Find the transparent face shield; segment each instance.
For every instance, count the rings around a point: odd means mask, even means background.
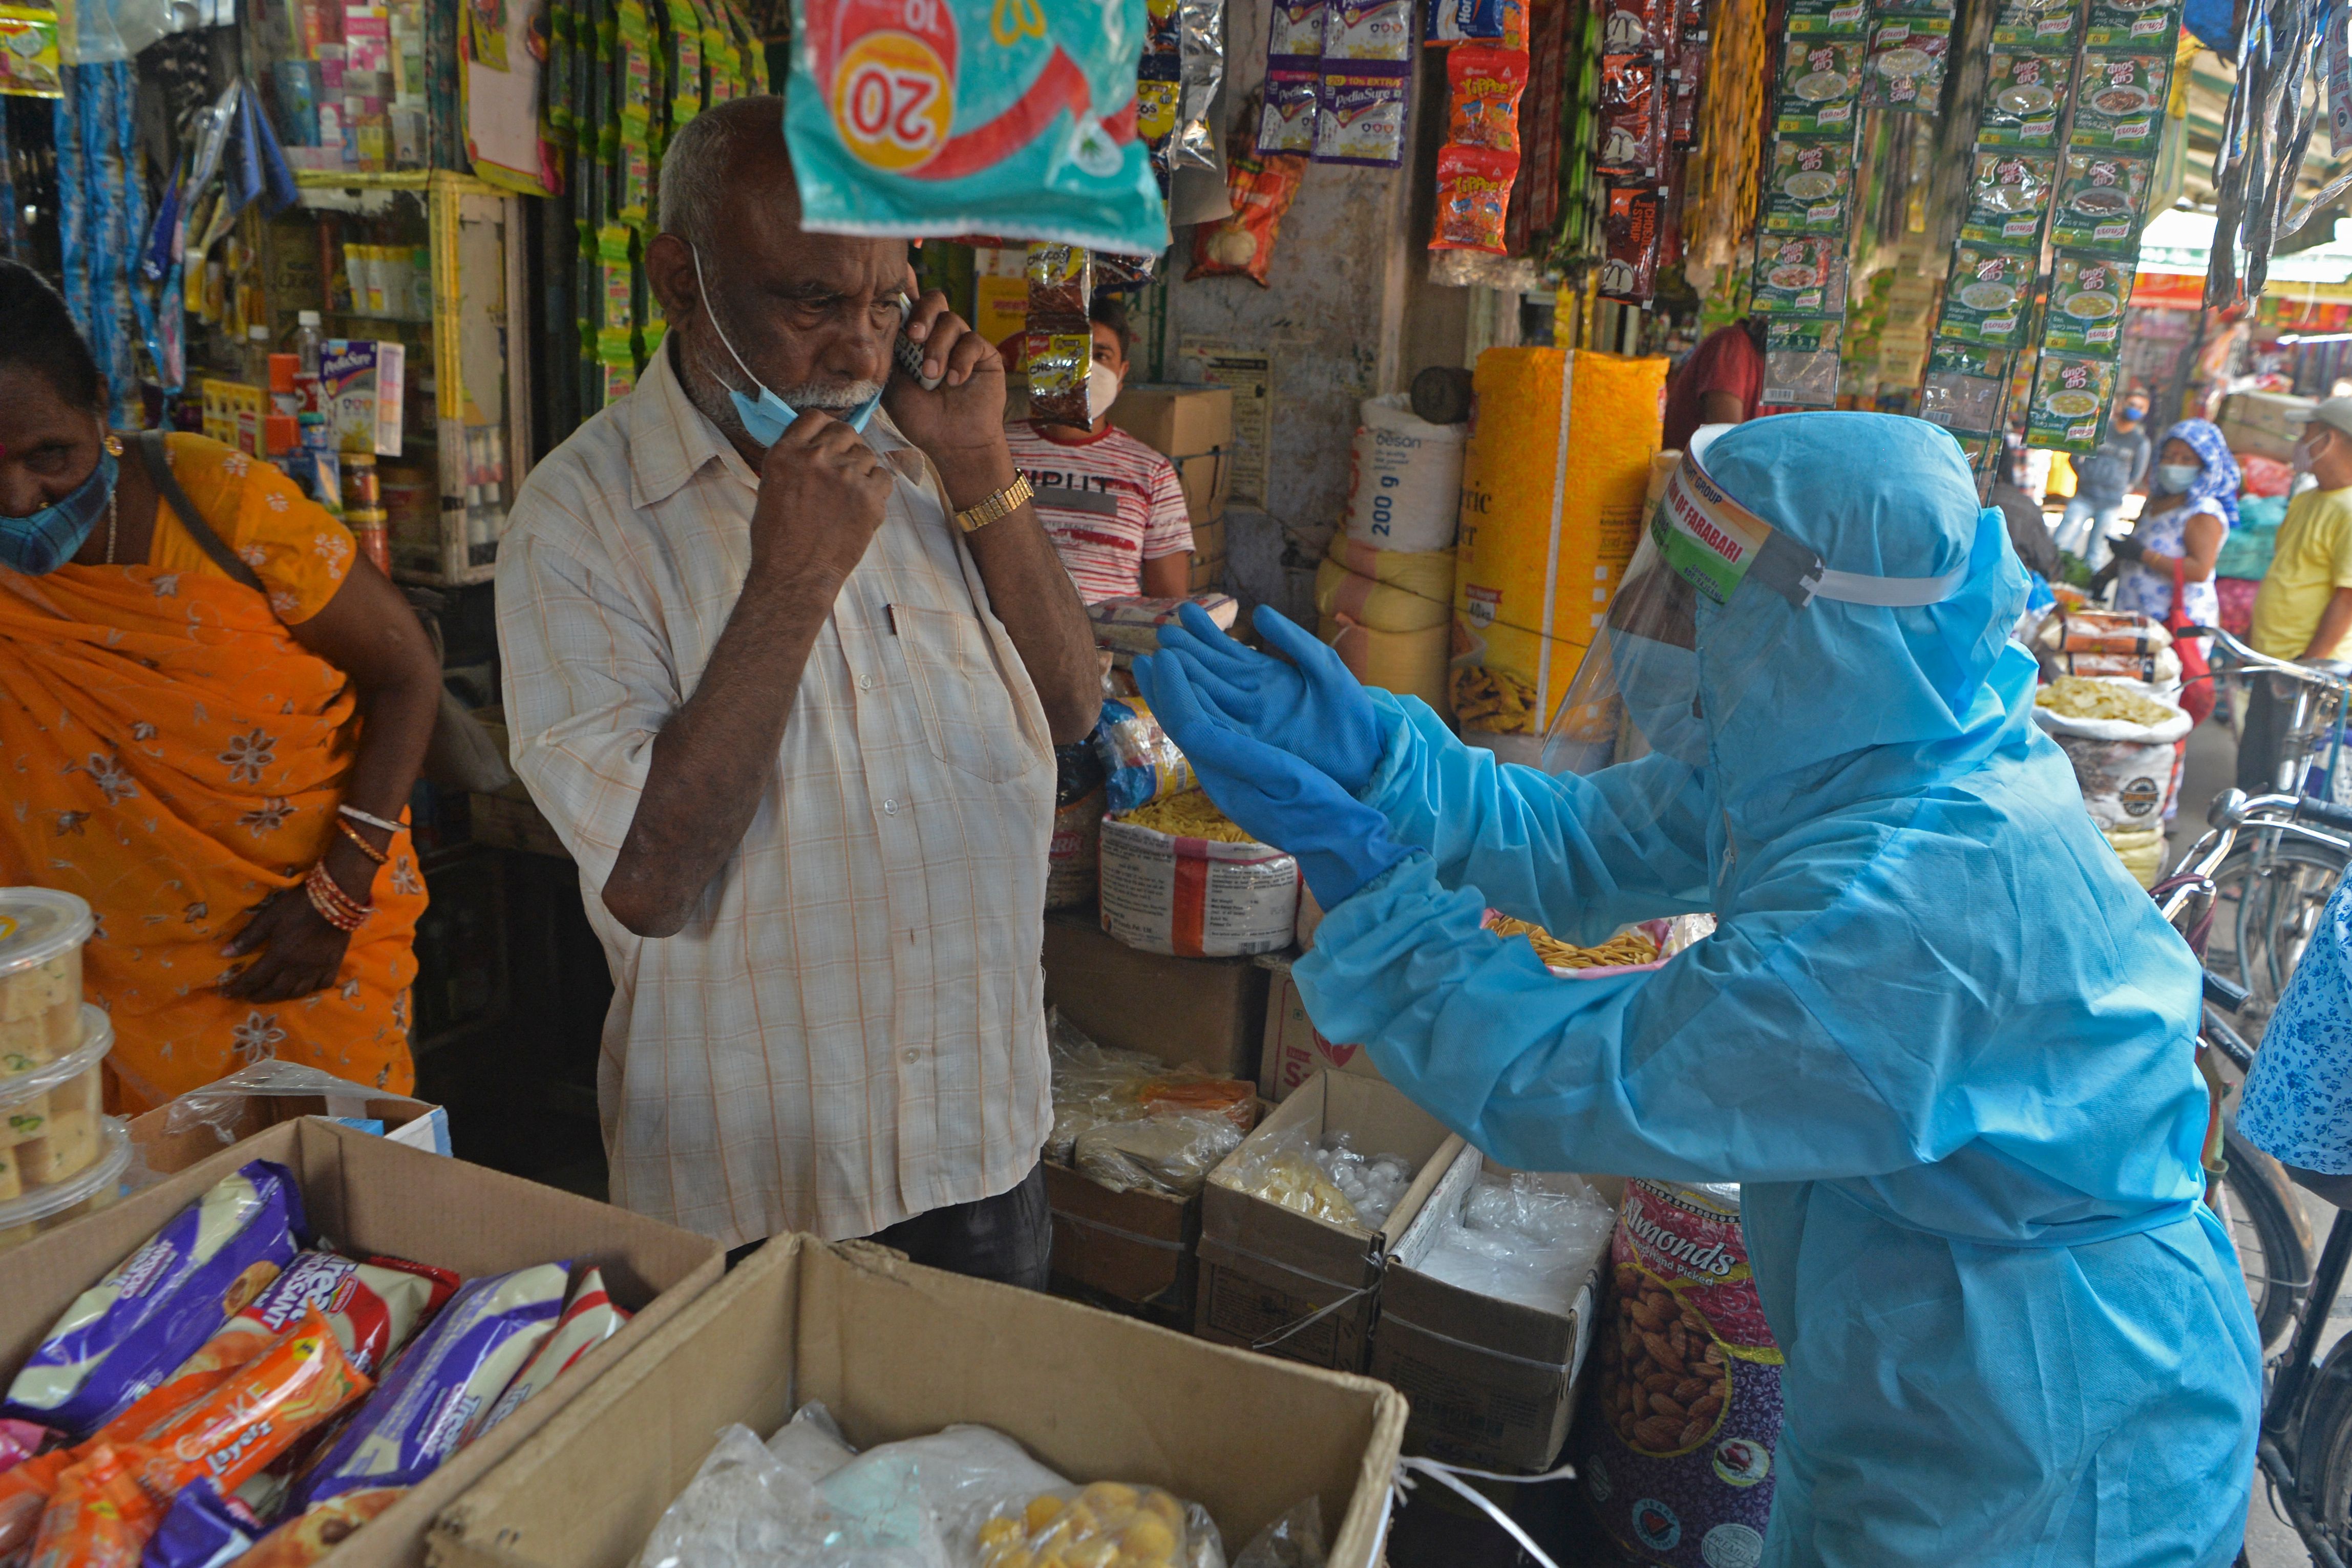
[[[1652,757],[1650,794],[1661,809],[1693,773],[1708,766],[1710,728],[1719,731],[1771,666],[1788,633],[1816,599],[1894,607],[1933,605],[1958,592],[1969,577],[1966,561],[1946,574],[1925,578],[1879,577],[1829,570],[1816,552],[1753,513],[1717,486],[1692,456],[1685,455],[1653,511],[1605,620],[1547,731],[1540,763],[1547,772],[1588,774]],[[1702,635],[1732,618],[1751,622],[1752,633],[1733,637]]]

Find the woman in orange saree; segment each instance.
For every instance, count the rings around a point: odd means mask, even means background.
[[[198,516],[191,522],[129,438],[106,432],[96,370],[55,292],[26,269],[0,262],[0,882],[64,889],[89,901],[99,924],[84,956],[85,990],[114,1023],[109,1101],[136,1112],[262,1058],[294,1060],[399,1094],[414,1085],[406,1033],[413,934],[425,893],[402,815],[438,704],[438,672],[421,628],[394,588],[356,556],[350,533],[273,467],[200,437],[169,437],[155,456]]]

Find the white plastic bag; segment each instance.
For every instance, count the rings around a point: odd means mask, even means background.
[[[727,1426],[687,1488],[664,1511],[638,1560],[638,1568],[954,1568],[918,1510],[908,1517],[921,1527],[910,1541],[887,1538],[866,1519],[845,1514],[745,1426]]]

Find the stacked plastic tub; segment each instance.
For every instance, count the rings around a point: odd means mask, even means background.
[[[72,895],[43,889],[0,888],[0,1252],[113,1200],[129,1161],[130,1146],[123,1124],[103,1116],[103,1063],[114,1038],[106,1013],[82,1002],[81,953],[95,926],[88,905]]]
[[[1353,468],[1347,526],[1334,533],[1327,558],[1318,569],[1316,590],[1320,635],[1361,681],[1419,697],[1444,711],[1454,581],[1454,543],[1465,426],[1425,422],[1411,413],[1409,397],[1397,395],[1363,400],[1353,447]]]

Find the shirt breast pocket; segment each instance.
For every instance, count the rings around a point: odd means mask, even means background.
[[[990,783],[1004,783],[1022,776],[1047,755],[1034,740],[993,655],[986,631],[974,616],[894,604],[889,612],[896,633],[894,640],[906,660],[930,751],[940,762]]]

